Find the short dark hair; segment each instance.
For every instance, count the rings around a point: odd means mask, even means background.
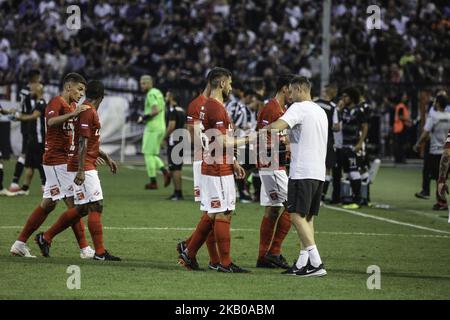
[[[36,77],[41,75],[40,71],[36,69],[33,69],[28,72],[28,80],[31,81]]]
[[[232,73],[228,70],[224,68],[218,67],[213,67],[215,68],[211,69],[207,76],[207,78],[212,88],[216,88],[219,86],[219,82],[224,78],[232,77]]]
[[[446,105],[447,107],[448,101],[448,100],[446,96],[442,95],[437,95],[435,99],[436,99],[436,103],[439,104],[441,109],[445,109]]]
[[[293,76],[289,83],[291,85],[295,85],[304,86],[308,88],[309,89],[311,89],[311,84],[307,77],[301,76]]]
[[[81,83],[85,85],[86,87],[87,83],[87,82],[83,76],[77,73],[69,73],[64,77],[63,81],[63,85],[64,85],[69,82],[77,83]]]
[[[343,90],[343,94],[344,94],[348,95],[352,102],[356,104],[358,104],[360,99],[360,94],[358,90],[354,87],[348,87]]]
[[[239,90],[245,92],[246,90],[243,83],[241,81],[237,80],[235,81],[233,81],[233,89],[235,90]]]
[[[88,82],[86,89],[86,98],[90,100],[93,100],[104,97],[104,86],[102,82],[97,80],[92,80]]]
[[[282,74],[284,75],[280,75],[277,79],[276,86],[276,92],[282,91],[281,90],[284,86],[288,86],[293,77],[293,75],[291,74]]]
[[[244,91],[244,96],[256,96],[257,94],[255,90],[249,88]]]

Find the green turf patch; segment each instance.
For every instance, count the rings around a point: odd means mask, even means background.
[[[238,205],[232,224],[232,257],[237,264],[252,270],[252,274],[222,274],[206,270],[208,259],[206,249],[200,249],[198,260],[204,272],[190,272],[177,265],[176,243],[189,235],[197,223],[200,215],[198,204],[193,203],[191,181],[185,180],[183,185],[186,201],[176,202],[165,200],[171,193],[171,188],[148,191],[143,189],[147,180],[141,168],[130,169],[122,166],[115,177],[102,167],[100,174],[104,191],[104,237],[107,249],[124,260],[118,263],[103,263],[81,260],[72,231],[68,230],[55,238],[51,250],[51,258],[24,259],[10,256],[9,249],[30,213],[40,201],[39,187],[36,180],[32,186],[30,196],[18,198],[0,197],[0,299],[281,299],[450,299],[450,226],[447,222],[447,212],[435,212],[430,209],[434,201],[413,198],[420,185],[420,170],[382,168],[372,189],[372,202],[390,204],[391,209],[364,208],[356,211],[369,215],[364,217],[331,208],[322,208],[316,224],[318,246],[328,273],[323,279],[304,279],[280,275],[281,270],[255,269],[259,238],[259,227],[263,211],[258,204]],[[291,262],[298,257],[298,237],[292,228],[283,246],[283,254]],[[66,284],[69,275],[66,271],[69,265],[79,265],[81,272],[81,290],[68,290]],[[366,283],[369,276],[367,269],[372,264],[381,268],[381,290],[368,290]],[[50,226],[65,208],[61,202],[40,230]],[[10,163],[5,166],[5,182],[9,181],[14,164]],[[37,246],[29,240],[33,254],[39,254]],[[186,169],[185,176],[191,175],[191,170]]]

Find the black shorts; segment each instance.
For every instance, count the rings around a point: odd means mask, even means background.
[[[429,174],[430,178],[436,180],[438,179],[439,175],[439,171],[441,155],[429,154],[428,156]]]
[[[330,145],[327,147],[326,162],[325,160],[326,166],[326,168],[332,168],[335,166],[336,162],[336,153],[332,145]]]
[[[26,154],[28,148],[29,138],[27,134],[22,134],[22,148],[21,152],[22,154]]]
[[[0,122],[0,159],[9,160],[10,156],[12,152],[10,138],[10,132],[11,128],[10,126],[10,122]]]
[[[323,186],[323,181],[312,179],[289,179],[288,186],[288,201],[287,199],[289,213],[297,213],[301,215],[299,216],[305,217],[308,215],[318,215],[320,206],[322,192]]]
[[[29,142],[27,145],[25,152],[25,167],[30,168],[34,168],[38,169],[42,166],[42,162],[44,151],[44,144],[42,143],[37,143]]]
[[[342,162],[343,171],[346,173],[358,171],[361,169],[361,157],[356,154],[352,149],[343,147],[341,151],[342,153]]]
[[[178,171],[182,170],[183,163],[177,163],[181,161],[178,160],[183,160],[183,151],[181,148],[181,152],[180,150],[179,155],[176,154],[176,150],[173,156],[172,154],[173,146],[168,145],[167,152],[168,162],[168,166],[170,171]],[[174,144],[177,145],[177,142]],[[181,159],[176,159],[179,158]]]

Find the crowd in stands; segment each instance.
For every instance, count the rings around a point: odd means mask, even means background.
[[[103,80],[108,88],[129,91],[139,91],[138,77],[145,73],[153,74],[158,87],[164,90],[176,88],[183,91],[181,100],[183,107],[201,87],[205,74],[212,66],[220,65],[233,71],[233,77],[244,83],[254,83],[255,79],[264,83],[266,98],[273,93],[276,75],[288,72],[307,76],[312,80],[314,93],[318,96],[322,56],[322,1],[310,0],[270,0],[266,1],[210,0],[125,0],[74,1],[68,0],[0,0],[0,84],[20,83],[30,69],[40,69],[45,83],[59,83],[63,74],[72,71],[94,78]],[[370,15],[365,1],[350,0],[346,1],[332,1],[330,59],[331,80],[343,88],[349,85],[365,84],[367,95],[378,107],[388,103],[385,98],[402,95],[402,90],[406,90],[411,98],[412,115],[417,116],[417,90],[429,84],[445,83],[450,74],[450,2],[443,0],[422,1],[418,0],[379,0],[374,2],[381,10],[381,29],[368,29],[365,22]],[[65,23],[72,13],[67,13],[68,6],[74,4],[80,7],[81,30],[70,30]],[[377,111],[382,113],[389,109],[382,107]]]

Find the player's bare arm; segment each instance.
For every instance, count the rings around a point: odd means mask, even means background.
[[[118,166],[117,165],[115,161],[111,159],[111,157],[106,153],[102,150],[100,148],[99,152],[100,158],[104,160],[107,165],[109,166],[112,173],[115,174],[117,171]]]
[[[423,133],[422,131],[421,135],[416,143],[413,147],[413,150],[416,152],[418,152],[419,146],[423,143],[429,139],[429,132],[427,130],[423,130]]]
[[[445,192],[448,193],[448,188],[446,182],[446,178],[449,166],[450,160],[450,149],[444,149],[444,151],[441,157],[439,169],[438,187],[438,191],[439,195],[444,196]]]
[[[160,111],[157,106],[158,105],[153,105],[152,108],[151,112],[149,114],[145,114],[144,116],[139,117],[138,122],[139,123],[146,123],[152,119],[154,117],[160,113]]]
[[[265,130],[269,130],[267,131],[273,130],[282,131],[289,128],[289,127],[288,123],[281,119],[279,119],[269,125],[263,128]]]
[[[89,106],[85,105],[81,105],[76,107],[76,108],[73,112],[59,116],[54,117],[49,119],[47,123],[48,126],[51,127],[60,125],[64,123],[68,120],[74,118],[80,114],[82,112],[90,108]]]
[[[41,112],[37,110],[36,110],[31,114],[18,114],[15,118],[20,121],[32,121],[37,119],[41,116]]]
[[[245,176],[245,171],[241,165],[239,164],[237,160],[234,160],[233,167],[236,178],[237,179],[243,179]]]
[[[358,143],[356,144],[354,148],[355,148],[355,152],[357,152],[361,150],[364,142],[367,136],[368,132],[368,123],[363,123],[362,126],[362,132],[359,139]]]
[[[168,123],[167,129],[165,137],[165,140],[167,140],[170,136],[174,130],[176,126],[176,121],[174,120],[170,120]]]
[[[79,155],[78,166],[78,171],[74,180],[74,184],[80,185],[84,183],[85,177],[85,173],[84,168],[85,164],[85,160],[87,152],[87,148],[88,140],[86,137],[81,136],[79,140],[79,152],[78,157]]]
[[[243,137],[237,138],[233,136],[224,135],[220,135],[217,139],[219,144],[220,144],[225,148],[232,148],[232,147],[236,148],[247,144],[256,140],[257,138],[257,133],[255,132]]]

